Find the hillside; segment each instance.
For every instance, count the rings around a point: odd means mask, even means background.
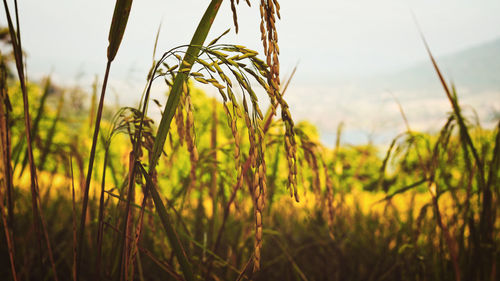
[[[380,143],[386,143],[405,128],[395,98],[400,102],[413,129],[428,131],[436,131],[442,125],[451,109],[450,105],[429,59],[427,59],[406,68],[391,72],[365,77],[352,77],[344,80],[332,79],[319,84],[302,86],[298,85],[291,89],[290,102],[297,118],[310,120],[319,127],[324,143],[333,143],[337,124],[342,121],[345,123],[345,141],[349,143],[362,143],[370,139]],[[470,118],[477,114],[481,122],[491,127],[498,118],[500,109],[500,38],[452,54],[436,57],[439,66],[448,82],[453,82],[456,87],[460,103],[465,106],[466,114]]]
[[[454,82],[459,90],[463,89],[465,93],[475,93],[495,91],[500,93],[500,38],[448,55],[437,57],[437,61],[448,80]],[[374,77],[373,81],[378,84],[393,89],[410,91],[418,89],[436,90],[441,87],[437,79],[429,60],[423,61],[405,69],[386,75],[378,77]]]

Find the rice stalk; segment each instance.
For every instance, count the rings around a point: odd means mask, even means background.
[[[30,163],[31,189],[32,197],[32,201],[33,223],[38,244],[38,252],[40,263],[42,263],[42,241],[39,224],[39,218],[38,207],[36,197],[38,190],[36,175],[36,169],[34,169],[31,142],[31,127],[30,122],[27,90],[25,83],[23,58],[20,43],[20,37],[19,30],[15,31],[8,6],[6,0],[4,0],[4,6],[8,22],[9,30],[14,53],[17,72],[20,80],[21,89],[23,96],[24,117],[25,125],[25,131],[28,144],[28,152]],[[17,11],[17,0],[14,4]]]
[[[329,234],[332,239],[334,238],[333,230],[335,217],[334,214],[334,205],[333,207],[334,199],[334,190],[333,185],[331,181],[331,176],[329,172],[328,166],[325,161],[322,157],[320,157],[324,171],[325,178],[326,194],[327,204],[328,216]]]
[[[155,167],[163,149],[167,134],[170,128],[170,124],[180,99],[182,88],[185,82],[195,60],[198,56],[200,49],[207,36],[213,22],[223,0],[212,0],[206,10],[197,28],[185,55],[182,63],[187,71],[180,72],[176,76],[160,122],[153,149],[153,155],[149,164],[150,167]]]
[[[228,125],[231,129],[231,133],[234,140],[234,159],[236,174],[236,181],[232,189],[229,199],[224,208],[222,222],[217,233],[212,251],[215,253],[217,252],[221,242],[223,232],[224,232],[226,224],[229,214],[230,208],[234,201],[237,193],[241,188],[243,184],[243,170],[241,164],[241,158],[240,137],[237,126],[237,113],[238,109],[237,105],[233,104],[233,112],[231,113],[228,107],[227,103],[223,102],[223,106],[227,119]],[[206,279],[209,277],[212,270],[213,261],[213,258],[214,257],[210,256],[207,265]]]
[[[117,134],[123,132],[127,129],[130,130],[130,123],[134,124],[136,120],[134,109],[126,108],[121,108],[115,115],[112,121],[112,125],[106,139],[101,133],[101,137],[104,147],[104,159],[102,176],[101,183],[101,189],[99,203],[98,223],[97,240],[96,238],[97,244],[96,269],[96,274],[100,279],[102,272],[101,266],[104,229],[104,213],[105,205],[104,198],[106,178],[106,169],[110,164],[110,148],[113,137]],[[129,109],[130,109],[132,115],[128,117]],[[114,173],[113,168],[110,172]]]
[[[170,217],[163,203],[159,204],[158,202],[161,202],[161,198],[153,183],[150,178],[148,173],[140,163],[138,163],[138,167],[145,179],[146,179],[148,192],[150,192],[155,203],[156,209],[171,245],[172,248],[177,257],[185,278],[187,281],[195,280],[191,267],[183,247],[175,230],[172,226],[173,225]]]
[[[128,280],[129,276],[129,261],[131,250],[130,241],[125,236],[131,236],[133,225],[133,208],[130,208],[131,203],[135,203],[135,173],[133,172],[135,169],[135,156],[132,150],[129,155],[129,166],[128,189],[128,194],[126,198],[126,202],[124,223],[122,231],[121,243],[121,259],[120,280]]]
[[[91,129],[94,125],[94,118],[96,114],[97,99],[98,83],[98,79],[97,74],[94,81],[94,82],[92,85],[92,93],[90,105],[89,116],[89,128]]]
[[[91,148],[86,177],[83,188],[83,198],[81,214],[80,223],[78,234],[78,240],[77,267],[77,277],[79,278],[81,269],[81,265],[83,258],[83,243],[85,232],[85,225],[87,217],[87,207],[89,199],[89,195],[90,184],[92,177],[93,167],[97,143],[97,139],[99,134],[100,123],[101,119],[104,101],[105,92],[107,84],[107,80],[109,75],[111,65],[111,61],[108,61],[106,68],[98,109],[94,128],[93,139]]]
[[[52,124],[48,132],[47,137],[43,146],[41,153],[39,165],[39,170],[43,170],[45,165],[47,156],[48,156],[51,151],[51,147],[53,142],[56,131],[56,127],[60,119],[60,117],[64,103],[64,93],[61,93],[61,95],[58,104],[56,114],[52,122]]]
[[[58,281],[58,278],[55,263],[53,252],[47,228],[47,224],[44,217],[43,213],[41,209],[41,202],[40,197],[38,192],[36,200],[38,201],[38,205],[40,206],[39,214],[40,216],[40,220],[45,241],[47,248],[47,250],[52,271],[54,280]]]
[[[6,178],[0,180],[0,187],[2,188],[0,191],[0,210],[3,226],[6,241],[8,250],[10,264],[12,277],[14,281],[18,280],[16,268],[15,263],[14,243],[11,229],[9,229],[9,224],[7,215],[5,213],[4,198],[4,194],[1,190],[9,190],[7,187],[8,181],[7,183]],[[5,175],[8,173],[7,166],[0,166],[2,171]],[[3,138],[0,143],[3,153],[4,147]]]
[[[391,142],[384,158],[383,159],[382,164],[380,168],[379,178],[377,182],[379,188],[383,187],[385,192],[389,191],[385,189],[387,189],[383,184],[385,176],[386,169],[393,154],[398,140],[403,137],[406,134],[404,133],[400,134],[398,134]]]
[[[12,175],[13,171],[11,161],[12,154],[10,124],[10,113],[12,108],[9,97],[7,83],[7,70],[2,53],[0,51],[0,137],[1,151],[3,158],[3,171],[7,197],[7,210],[8,224],[10,228],[14,229],[14,211],[13,188]]]
[[[150,251],[143,247],[139,245],[137,245],[137,247],[140,251],[144,253],[156,264],[163,270],[176,280],[180,280],[178,281],[185,280],[180,275],[176,273],[174,268],[171,265],[164,261],[161,261],[153,255]],[[119,234],[121,232],[116,227],[112,225],[107,222],[104,222],[105,225],[110,228],[114,231]],[[129,236],[125,237],[130,240],[133,240],[133,238]]]
[[[183,113],[185,105],[186,97],[185,95],[182,95],[179,103],[176,110],[175,119],[179,141],[180,145],[182,146],[186,137],[186,129],[184,125],[184,115]]]
[[[468,153],[468,146],[478,169],[477,178],[479,186],[480,196],[482,192],[482,200],[479,231],[480,239],[480,245],[476,244],[477,251],[479,251],[479,255],[482,259],[480,270],[481,278],[485,278],[490,275],[493,267],[492,260],[492,256],[493,254],[491,246],[485,246],[488,245],[493,245],[493,226],[494,222],[492,219],[493,213],[492,196],[492,192],[490,187],[486,181],[486,175],[483,162],[481,160],[470,135],[460,108],[457,97],[456,92],[454,87],[450,90],[438,66],[422,33],[421,36],[427,52],[440,81],[451,105],[458,124],[460,129],[460,137],[465,145],[463,147],[464,151],[464,155]]]
[[[44,114],[45,106],[47,98],[52,91],[51,86],[52,88],[50,76],[46,80],[38,108],[36,112],[35,119],[34,119],[31,131],[31,135],[35,137],[39,135],[39,126],[41,121]],[[20,176],[22,175],[27,164],[28,159],[26,153],[22,161]],[[22,151],[24,144],[22,141],[18,143]],[[41,160],[39,165],[43,165],[43,161],[42,163]],[[15,162],[17,166],[17,159]],[[14,170],[16,167],[14,165]],[[16,156],[19,157],[19,154]],[[42,150],[42,154],[44,153]],[[41,170],[41,168],[38,169]]]
[[[387,201],[391,199],[398,194],[400,194],[417,187],[427,182],[429,180],[424,178],[418,181],[407,186],[401,188],[395,191],[374,203],[372,204],[374,205],[380,203],[384,201]]]
[[[77,263],[77,277],[79,277],[83,254],[83,242],[85,230],[85,226],[87,211],[89,189],[92,176],[93,166],[95,155],[97,140],[99,134],[101,118],[103,109],[104,100],[111,64],[116,55],[125,31],[132,4],[132,0],[117,0],[116,2],[108,39],[109,43],[107,51],[107,57],[108,59],[105,72],[95,123],[92,145],[90,153],[88,168],[84,191],[80,224]]]
[[[146,211],[146,204],[151,203],[149,199],[149,193],[147,188],[147,184],[142,184],[143,190],[143,200],[139,210],[139,216],[136,228],[135,234],[135,238],[132,242],[131,249],[131,257],[130,264],[133,265],[136,258],[139,258],[139,253],[137,252],[141,238],[143,226],[144,214]],[[152,134],[153,129],[152,128],[152,119],[150,123],[146,122],[145,141],[144,147],[148,152],[148,157],[151,157],[151,153],[154,141],[154,138]],[[156,169],[153,169],[150,175],[150,179],[154,186],[158,184],[158,175]],[[151,221],[152,219],[152,213],[149,213]],[[152,208],[152,204],[150,204],[149,208]],[[151,229],[154,231],[154,228]],[[140,265],[140,262],[137,264]]]
[[[139,216],[138,221],[136,226],[135,235],[134,239],[131,241],[130,252],[130,258],[128,262],[132,267],[132,270],[134,269],[133,266],[135,263],[136,258],[141,281],[143,278],[142,267],[138,250],[140,246],[139,245],[141,238],[142,231],[143,227],[143,223],[145,210],[148,196],[144,195],[142,204],[141,205],[139,211]],[[133,277],[133,273],[132,271],[131,276]],[[146,192],[145,188],[143,191]]]
[[[133,263],[135,262],[135,256],[133,252],[135,248],[134,239],[131,244],[123,235],[132,236],[133,228],[133,208],[130,208],[131,204],[135,204],[135,200],[136,164],[136,159],[140,159],[143,154],[142,148],[146,148],[150,152],[152,148],[154,140],[151,127],[153,122],[150,118],[145,118],[139,110],[131,108],[127,108],[133,113],[130,117],[126,117],[121,121],[124,125],[133,144],[133,149],[129,155],[129,172],[127,185],[128,189],[128,194],[125,203],[125,216],[121,233],[123,237],[120,237],[120,252],[123,254],[120,257],[120,280],[131,278],[133,279],[134,271]],[[139,125],[140,129],[144,128],[141,139],[137,139]],[[145,196],[143,200],[143,206],[147,198],[148,193],[144,192]],[[140,217],[144,216],[142,211],[141,211]],[[139,233],[142,225],[139,226]],[[112,132],[118,128],[113,128]],[[138,222],[142,224],[142,219]]]
[[[27,148],[30,170],[31,186],[32,202],[33,222],[38,243],[40,262],[43,268],[42,253],[42,235],[44,235],[52,271],[54,279],[58,281],[58,279],[47,231],[43,217],[43,213],[38,204],[39,198],[39,191],[36,167],[33,155],[31,129],[31,122],[29,110],[29,103],[24,68],[19,20],[17,0],[14,1],[16,25],[16,29],[15,29],[6,0],[4,0],[4,6],[7,18],[11,40],[13,48],[18,76],[20,82],[23,99],[24,117]]]
[[[104,233],[103,234],[104,228],[104,194],[105,190],[106,172],[106,168],[108,160],[109,154],[109,146],[110,140],[105,147],[105,151],[103,169],[101,183],[101,190],[99,202],[98,226],[97,237],[97,246],[96,269],[96,275],[99,280],[101,277],[101,265],[103,237]]]
[[[73,250],[72,271],[72,276],[74,281],[78,280],[77,279],[77,226],[76,209],[75,194],[74,181],[73,170],[72,159],[70,155],[70,163],[71,181],[72,203],[72,221],[73,245]],[[99,276],[98,274],[98,278],[99,280]]]
[[[300,268],[296,261],[295,262],[294,258],[289,252],[285,245],[279,241],[276,237],[272,237],[276,244],[277,244],[288,260],[292,265],[293,269],[294,268],[301,280],[308,281],[308,279],[305,274]]]
[[[489,165],[490,167],[488,178],[488,182],[487,183],[488,189],[493,189],[496,187],[498,187],[494,190],[497,192],[497,198],[500,194],[498,194],[499,190],[498,185],[498,172],[500,169],[500,120],[497,124],[497,128],[496,129],[497,131],[495,139],[495,143],[493,151],[493,156]],[[499,199],[498,197],[497,200]]]
[[[195,144],[195,133],[193,111],[193,106],[191,102],[191,97],[187,85],[185,84],[184,94],[186,95],[186,105],[185,103],[187,115],[185,127],[186,133],[185,135],[187,147],[190,155],[190,161],[191,165],[190,170],[190,182],[186,194],[188,194],[196,185],[196,170],[199,157],[197,148]]]
[[[491,218],[492,216],[492,194],[491,189],[489,189],[484,176],[486,176],[483,164],[473,143],[461,112],[454,86],[451,92],[438,66],[422,33],[421,36],[427,52],[445,92],[451,104],[455,116],[460,129],[460,136],[464,144],[463,147],[465,157],[467,161],[468,147],[469,147],[478,168],[477,179],[478,181],[480,194],[482,193],[482,202],[480,218],[479,241],[475,243],[477,254],[481,259],[480,274],[482,279],[489,275],[492,267],[491,262],[492,248],[484,245],[492,245],[493,227]],[[455,274],[458,281],[460,279],[458,262],[454,261]]]
[[[431,196],[432,204],[434,210],[437,223],[442,232],[449,251],[453,266],[456,280],[459,281],[461,280],[461,272],[458,261],[458,251],[459,249],[455,238],[451,235],[449,230],[447,226],[443,223],[442,218],[442,213],[441,213],[438,201],[440,192],[439,187],[435,179],[436,172],[438,168],[439,146],[442,142],[442,138],[446,137],[446,132],[448,128],[445,124],[445,126],[441,132],[440,138],[434,147],[432,156],[431,161],[429,165],[428,171],[428,191]]]
[[[483,211],[481,221],[485,221],[483,227],[485,234],[484,242],[487,243],[487,252],[486,261],[491,260],[491,265],[485,265],[485,272],[486,270],[485,278],[489,277],[493,280],[495,280],[497,275],[496,261],[498,257],[498,254],[494,252],[495,247],[494,238],[494,227],[497,217],[497,212],[494,211],[498,208],[500,194],[498,186],[498,182],[500,166],[500,120],[497,124],[495,142],[493,150],[493,156],[489,164],[490,168],[486,185],[486,190],[492,192],[490,193],[496,192],[496,200],[492,198],[490,201],[483,199]],[[491,202],[490,207],[486,204]],[[489,195],[491,199],[494,195]]]
[[[484,167],[470,136],[458,102],[455,91],[451,92],[437,64],[423,35],[421,35],[427,52],[447,96],[451,104],[462,134],[467,144],[470,148],[473,156],[478,166],[479,172],[478,177],[480,186],[482,190],[486,189],[484,175]]]
[[[217,192],[218,172],[217,141],[218,123],[217,104],[217,100],[214,98],[212,101],[212,113],[211,136],[210,145],[212,164],[210,168],[210,189],[209,193],[212,203],[212,217],[209,222],[208,229],[208,244],[210,247],[213,246],[213,241],[215,234],[215,227],[217,223],[218,211],[218,199]]]
[[[196,248],[192,252],[190,247],[186,247],[187,253],[188,255],[197,256],[198,260],[197,265],[192,268],[201,268],[201,264],[205,262],[206,256],[207,240],[206,242],[207,235],[205,227],[206,224],[204,223],[207,216],[205,212],[204,201],[205,193],[201,188],[198,193],[197,199],[196,206],[194,210],[194,221],[193,240],[198,241],[202,243],[202,247]],[[191,179],[188,185],[191,185]],[[190,191],[188,190],[186,193]]]
[[[210,29],[214,19],[220,7],[222,0],[212,0],[201,20],[195,32],[182,62],[183,67],[183,71],[178,73],[175,77],[170,94],[164,109],[149,161],[149,173],[143,173],[145,177],[150,176],[155,169],[162,151],[168,133],[170,128],[170,124],[177,108],[183,88],[185,87],[186,80],[194,62],[197,57]],[[179,262],[185,278],[189,281],[194,279],[193,271],[180,242],[173,228],[168,214],[155,186],[147,182],[147,189],[151,194],[170,243]],[[146,109],[149,98],[149,92],[154,78],[151,78],[147,89],[142,112],[143,117],[146,113]],[[143,120],[142,119],[136,136],[134,146],[137,146],[137,142],[140,138]],[[155,72],[159,65],[157,64],[153,73]],[[142,165],[138,166],[143,170]],[[130,172],[134,172],[133,168]]]

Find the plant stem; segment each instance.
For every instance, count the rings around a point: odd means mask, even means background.
[[[77,257],[77,278],[79,278],[79,274],[81,266],[83,253],[83,242],[85,230],[85,225],[87,209],[90,183],[92,176],[93,165],[94,161],[96,148],[103,108],[104,98],[109,74],[111,65],[111,61],[108,60],[104,77],[99,104],[97,112],[96,120],[92,144],[89,161],[84,193],[81,216],[79,232],[78,250]]]

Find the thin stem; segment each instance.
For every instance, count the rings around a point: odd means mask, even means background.
[[[83,202],[82,209],[79,232],[78,238],[79,236],[77,259],[77,278],[79,278],[83,254],[83,241],[85,230],[85,225],[87,210],[89,191],[90,184],[92,176],[93,166],[95,155],[96,148],[103,108],[105,93],[110,70],[111,65],[111,61],[108,61],[106,68],[100,99],[97,113],[92,145],[90,155],[86,180],[84,192]]]

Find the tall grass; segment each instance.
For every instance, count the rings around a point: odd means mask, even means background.
[[[265,59],[260,59],[257,52],[240,45],[219,43],[227,32],[205,44],[222,0],[211,0],[189,44],[171,48],[154,61],[139,108],[109,108],[103,105],[108,77],[125,31],[132,1],[117,0],[110,29],[106,68],[98,105],[96,81],[89,114],[67,113],[74,96],[54,89],[48,80],[42,87],[34,83],[27,88],[16,3],[15,25],[4,0],[19,84],[8,74],[8,64],[0,56],[0,144],[2,156],[0,186],[0,212],[4,235],[0,239],[0,276],[16,280],[71,278],[75,280],[299,280],[496,280],[498,265],[499,210],[500,122],[495,129],[485,129],[468,121],[459,102],[455,89],[448,86],[428,47],[429,55],[451,105],[452,112],[438,134],[414,132],[399,105],[407,129],[393,140],[385,154],[372,144],[356,146],[345,145],[342,140],[343,123],[339,124],[333,150],[321,144],[314,126],[303,122],[294,125],[284,95],[295,72],[280,86],[279,52],[275,22],[280,17],[278,1],[260,2],[262,37]],[[168,96],[164,108],[156,101],[163,114],[157,126],[148,115],[152,85],[164,80]],[[255,88],[256,84],[264,89],[271,104],[264,115],[261,111]],[[213,87],[221,95],[221,101],[207,97],[195,86],[199,83]],[[13,167],[21,162],[25,154],[30,171],[29,177]],[[38,101],[32,126],[28,98]],[[234,24],[237,30],[237,1],[231,1]],[[43,132],[37,142],[30,140],[35,132]],[[106,117],[106,110],[116,111],[112,120]],[[75,177],[81,188],[75,188]],[[25,135],[12,134],[22,130]],[[75,133],[66,130],[71,125]]]

